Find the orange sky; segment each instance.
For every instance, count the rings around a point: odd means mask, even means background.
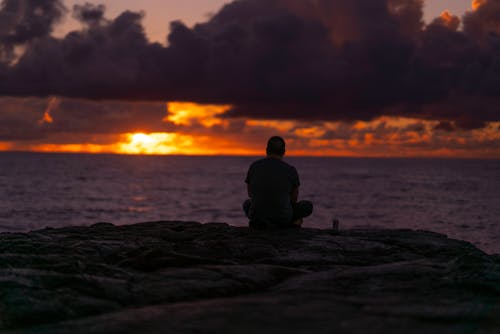
[[[104,153],[131,154],[176,154],[199,155],[262,155],[268,136],[281,135],[288,141],[288,155],[325,156],[380,157],[463,157],[500,158],[500,123],[493,123],[483,129],[468,131],[458,131],[449,132],[434,129],[438,122],[413,119],[384,117],[368,122],[357,121],[352,123],[332,122],[313,122],[237,119],[224,118],[224,114],[231,106],[205,105],[175,102],[168,103],[162,119],[158,119],[159,126],[165,126],[165,131],[140,131],[109,134],[75,133],[57,133],[34,141],[24,140],[0,142],[0,150],[23,150],[41,152]],[[58,120],[56,109],[60,107],[60,100],[56,98],[47,99],[47,108],[40,111],[37,127],[48,128],[57,126]]]

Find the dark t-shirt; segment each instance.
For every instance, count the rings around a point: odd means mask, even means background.
[[[250,218],[262,219],[278,225],[291,223],[293,213],[290,195],[293,189],[300,185],[299,177],[295,168],[280,159],[274,158],[264,158],[253,163],[250,167],[245,181],[249,186],[252,203],[250,214]]]

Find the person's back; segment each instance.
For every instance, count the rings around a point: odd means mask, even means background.
[[[279,159],[271,157],[268,157],[261,160],[254,162],[249,169],[246,181],[252,201],[252,216],[271,222],[278,225],[285,225],[291,222],[293,215],[291,196],[293,189],[299,186],[299,178],[296,169],[292,166]]]
[[[295,168],[282,160],[285,153],[285,141],[280,137],[273,137],[269,139],[266,151],[267,157],[257,161],[252,164],[249,169],[245,181],[247,183],[248,195],[251,198],[244,203],[244,210],[250,221],[250,225],[263,227],[266,226],[293,226],[294,222],[300,226],[303,218],[309,216],[312,212],[312,203],[307,201],[297,202],[300,183],[298,174]]]

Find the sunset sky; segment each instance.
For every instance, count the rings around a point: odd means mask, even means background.
[[[290,154],[320,156],[500,157],[500,0],[405,0],[183,0],[101,1],[91,6],[87,1],[31,0],[2,0],[0,11],[0,150],[145,154],[262,154],[266,139],[278,133],[288,140]]]

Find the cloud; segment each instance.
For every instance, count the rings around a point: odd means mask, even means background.
[[[76,4],[73,8],[73,16],[74,18],[90,27],[98,26],[102,24],[106,21],[105,16],[106,7],[102,4],[96,5],[90,3],[86,3],[82,5]]]
[[[13,60],[14,56],[15,47],[24,45],[34,40],[48,37],[52,31],[54,24],[61,20],[66,11],[63,1],[59,0],[5,0],[0,3],[0,61],[9,62]]]
[[[422,17],[422,0],[237,0],[225,6],[207,21],[190,28],[178,21],[172,22],[167,46],[148,42],[141,21],[144,14],[127,11],[113,19],[106,19],[104,6],[87,4],[73,7],[73,16],[83,22],[84,28],[59,39],[49,36],[53,25],[61,18],[63,7],[60,1],[6,1],[1,13],[5,18],[21,8],[17,3],[26,4],[26,13],[37,13],[37,3],[46,3],[48,15],[42,20],[35,15],[23,17],[30,25],[40,21],[44,28],[39,35],[16,39],[16,44],[4,37],[14,24],[0,26],[1,49],[5,55],[12,52],[14,44],[26,50],[13,64],[0,64],[0,96],[61,96],[82,99],[136,101],[186,101],[234,106],[223,116],[230,118],[277,119],[295,119],[307,121],[343,121],[370,120],[385,115],[412,117],[447,122],[463,129],[479,128],[500,118],[495,106],[500,104],[500,0],[482,1],[475,11],[468,12],[463,19],[463,29],[459,29],[460,19],[447,12],[425,27]]]
[[[500,0],[474,0],[473,5],[474,11],[467,13],[464,17],[464,32],[478,41],[486,44],[497,41],[498,43],[498,36],[500,32]]]
[[[45,137],[45,130],[40,126],[39,121],[43,116],[44,110],[47,105],[45,101],[40,99],[31,99],[23,100],[23,103],[20,103],[21,99],[15,98],[0,98],[0,141],[33,140],[41,139]]]
[[[458,30],[458,29],[460,25],[460,19],[459,17],[454,15],[447,10],[444,10],[441,15],[432,22],[433,25],[442,25],[451,30],[454,31]]]
[[[58,98],[5,98],[0,98],[0,141],[9,141],[42,140],[54,135],[62,136],[66,134],[85,135],[89,138],[93,135],[120,134],[131,132],[156,132],[163,131],[168,127],[161,122],[166,113],[165,103],[158,102],[94,101],[78,99]]]

